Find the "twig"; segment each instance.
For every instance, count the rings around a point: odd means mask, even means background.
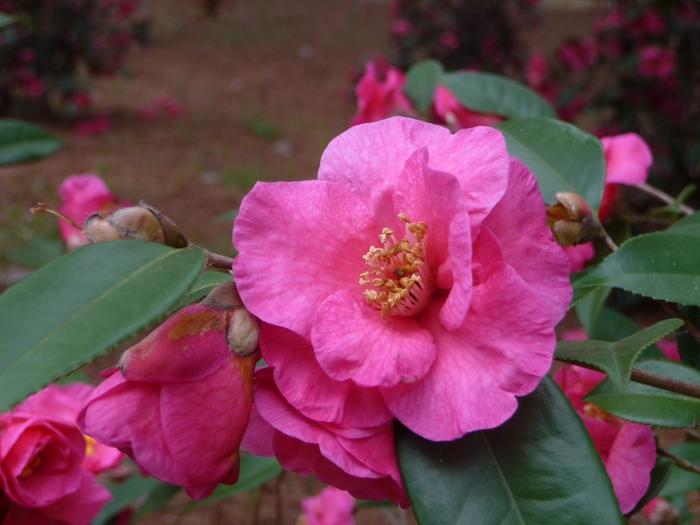
[[[203,248],[192,243],[188,243],[188,247],[201,249],[205,254],[206,258],[205,262],[205,266],[212,267],[220,268],[228,270],[232,270],[232,266],[234,259],[218,254],[209,251]]]
[[[614,252],[618,249],[618,247],[609,235],[602,225],[600,225],[600,231],[607,246]]]
[[[694,464],[674,454],[667,450],[657,446],[657,453],[662,456],[664,456],[673,460],[677,466],[684,470],[686,470],[700,475],[700,468]]]
[[[677,204],[676,199],[655,187],[651,186],[646,183],[640,184],[635,186],[640,189],[646,193],[670,205],[674,205]],[[692,215],[696,211],[692,208],[684,204],[680,204],[679,207],[681,211],[684,215]]]
[[[700,441],[700,432],[694,429],[690,428],[685,428],[684,430],[686,434],[687,434],[696,440]]]
[[[700,398],[700,385],[686,381],[674,379],[669,377],[641,370],[637,368],[633,368],[631,372],[631,380],[638,383],[658,388],[696,398]]]
[[[673,316],[682,320],[686,329],[699,344],[700,342],[700,331],[690,319],[680,311],[678,307],[671,303],[668,303],[664,301],[660,301],[661,305],[665,308],[667,312]]]

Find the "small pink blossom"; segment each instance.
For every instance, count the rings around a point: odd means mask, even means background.
[[[159,109],[163,111],[172,118],[181,118],[184,112],[182,106],[176,102],[166,95],[162,95],[156,99],[155,106]]]
[[[379,81],[376,64],[369,61],[365,66],[365,74],[356,86],[356,93],[358,101],[358,111],[351,122],[351,126],[382,120],[398,112],[412,115],[413,109],[408,99],[403,93],[403,88],[405,84],[405,75],[397,69],[389,67],[384,82]]]
[[[460,40],[453,30],[445,30],[441,35],[439,39],[439,44],[450,50],[454,50],[458,48],[460,44]]]
[[[353,511],[355,507],[355,499],[346,492],[333,487],[327,487],[317,496],[306,498],[302,501],[302,509],[306,518],[305,525],[354,525]]]
[[[233,241],[239,252],[233,267],[243,302],[262,321],[261,346],[264,359],[273,367],[274,381],[284,400],[310,420],[337,430],[380,427],[395,418],[421,436],[434,440],[453,440],[471,431],[498,426],[510,417],[517,407],[517,397],[531,392],[550,367],[555,344],[554,327],[567,310],[570,298],[569,261],[546,226],[545,209],[535,178],[521,162],[509,156],[501,132],[484,126],[450,133],[447,129],[412,119],[397,117],[349,129],[331,142],[322,157],[318,180],[286,183],[258,183],[244,200],[234,226]],[[260,415],[271,424],[269,412],[259,403]],[[304,355],[304,374],[299,373],[300,355]]]
[[[545,56],[541,53],[534,53],[530,58],[527,65],[526,76],[528,85],[533,89],[538,90],[543,87],[548,74],[548,64]]]
[[[561,46],[558,52],[560,58],[567,67],[572,71],[579,71],[587,68],[594,64],[599,55],[599,51],[597,47],[597,43],[591,39],[581,41],[568,43]]]
[[[667,30],[667,26],[666,22],[660,13],[656,9],[650,8],[644,8],[640,16],[629,23],[626,28],[627,32],[633,37],[638,38],[647,35],[659,35],[663,33]]]
[[[655,497],[642,509],[642,513],[650,525],[669,525],[677,523],[679,513],[669,501],[661,497]]]
[[[606,184],[613,184],[638,185],[646,182],[649,168],[654,161],[649,147],[643,139],[636,133],[627,133],[620,135],[601,138],[606,162]]]
[[[611,480],[613,488],[623,514],[630,512],[646,492],[650,482],[650,473],[656,462],[656,447],[651,427],[623,421],[611,415],[592,404],[584,402],[583,398],[601,381],[605,378],[605,374],[576,366],[560,368],[554,378],[567,396],[583,421],[599,454]],[[574,339],[586,339],[584,331],[583,338],[579,335],[570,337]]]
[[[434,97],[434,108],[439,121],[446,123],[459,129],[465,129],[477,126],[486,126],[495,124],[504,120],[499,116],[481,113],[470,110],[461,104],[446,87],[439,85],[435,88]]]
[[[395,21],[392,25],[392,34],[397,36],[402,37],[409,35],[412,29],[410,22],[404,19],[400,19]]]
[[[128,202],[119,200],[109,189],[106,184],[99,176],[91,174],[73,175],[64,180],[58,191],[63,203],[58,210],[80,227],[90,215],[97,212],[111,212],[119,208],[129,206]],[[89,243],[81,231],[66,221],[59,221],[59,227],[61,235],[69,250]]]
[[[156,120],[158,116],[158,108],[151,106],[144,106],[140,111],[141,118],[146,121],[150,122]]]
[[[595,252],[592,241],[584,244],[580,244],[575,246],[568,246],[563,248],[569,258],[571,265],[571,273],[578,272],[583,270],[587,262],[593,259],[595,255]]]
[[[78,423],[82,431],[99,442],[120,449],[151,475],[166,482],[184,486],[191,498],[200,499],[209,495],[219,483],[232,484],[237,481],[239,472],[239,445],[247,426],[252,400],[252,373],[257,354],[242,359],[232,352],[227,341],[227,335],[243,310],[222,310],[197,303],[181,310],[122,356],[118,369],[108,371],[108,379],[96,388],[79,414]]]
[[[83,136],[90,136],[104,134],[108,133],[111,128],[111,124],[109,118],[105,116],[98,117],[95,117],[91,119],[80,122],[75,128],[76,134]]]
[[[664,79],[670,77],[675,68],[675,55],[673,51],[669,49],[662,49],[655,46],[644,47],[640,52],[640,59],[639,72],[641,76],[651,78],[657,78]]]
[[[655,343],[661,350],[665,357],[670,360],[677,362],[681,362],[678,346],[676,341],[659,340]]]

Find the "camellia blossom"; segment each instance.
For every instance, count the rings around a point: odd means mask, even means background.
[[[355,499],[346,492],[333,487],[326,487],[321,493],[316,496],[305,498],[302,502],[302,509],[305,517],[300,521],[305,525],[354,525],[353,511],[355,507]]]
[[[378,121],[398,113],[413,114],[413,109],[409,100],[403,93],[403,88],[406,82],[404,73],[395,68],[389,67],[383,82],[378,78],[376,67],[373,62],[368,62],[365,66],[365,73],[355,88],[358,102],[358,111],[351,121],[351,126]]]
[[[448,89],[439,84],[435,89],[433,101],[435,112],[439,120],[457,129],[465,129],[477,126],[487,126],[495,124],[504,120],[499,116],[481,113],[470,110],[461,104]]]
[[[579,413],[596,449],[599,453],[608,473],[623,514],[630,512],[646,492],[651,479],[650,474],[656,462],[656,447],[651,427],[624,421],[604,411],[593,404],[584,402],[583,398],[599,383],[605,378],[605,374],[577,366],[563,367],[557,372],[554,378],[571,402],[575,410]],[[580,330],[570,332],[564,339],[586,339],[585,331]]]
[[[434,440],[453,440],[475,430],[499,426],[517,409],[517,397],[531,392],[550,368],[555,344],[554,327],[566,312],[571,295],[568,260],[547,227],[545,208],[535,178],[519,160],[509,157],[501,132],[484,126],[451,134],[447,129],[408,118],[397,117],[352,128],[332,141],[322,156],[318,181],[257,184],[244,200],[232,236],[239,253],[233,269],[243,302],[262,322],[261,351],[274,370],[274,381],[287,402],[307,418],[343,431],[377,427],[396,418],[418,435]],[[266,403],[256,392],[256,404],[264,420],[272,424]],[[315,385],[301,394],[291,381]],[[297,366],[300,359],[309,364],[301,379]]]
[[[101,443],[120,449],[151,475],[164,481],[183,486],[192,498],[200,499],[209,495],[219,483],[232,484],[237,481],[239,472],[239,445],[248,423],[252,398],[252,376],[257,353],[241,358],[231,350],[242,344],[257,348],[257,327],[250,323],[251,318],[236,296],[222,305],[195,304],[181,310],[122,356],[118,369],[108,371],[109,378],[96,388],[79,414],[78,423],[81,430]],[[228,288],[233,283],[228,283],[223,290],[234,295]]]
[[[106,184],[99,176],[92,174],[85,174],[81,175],[73,175],[64,180],[59,190],[59,194],[64,203],[57,209],[81,228],[87,217],[96,212],[110,212],[122,207],[129,206],[128,202],[119,200],[109,189]],[[63,220],[59,222],[59,230],[64,241],[69,249],[74,249],[88,243],[81,230]]]
[[[587,262],[593,259],[595,255],[595,250],[592,242],[572,246],[568,246],[563,248],[569,258],[571,265],[571,272],[578,272],[583,270]]]

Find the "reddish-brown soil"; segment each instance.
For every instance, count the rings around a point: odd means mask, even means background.
[[[223,0],[220,16],[212,20],[203,16],[195,0],[149,0],[148,5],[153,17],[153,43],[148,47],[132,51],[125,64],[128,75],[102,79],[96,83],[98,110],[110,116],[113,129],[106,135],[83,137],[64,127],[48,126],[68,144],[66,148],[46,161],[0,171],[0,249],[17,246],[33,236],[53,229],[53,218],[32,216],[27,210],[38,201],[58,202],[56,191],[62,180],[70,174],[91,172],[100,174],[116,194],[133,202],[143,199],[173,218],[191,240],[221,254],[231,255],[231,221],[213,222],[216,215],[235,209],[256,180],[290,180],[315,178],[321,153],[330,139],[346,129],[355,107],[344,95],[348,89],[348,76],[376,53],[389,53],[386,36],[389,25],[387,0]],[[137,521],[141,524],[253,524],[254,497],[244,494],[233,500],[196,510],[176,520],[187,498],[179,495],[164,511]],[[300,497],[320,491],[320,483],[288,474],[277,490],[274,482],[261,490],[259,524],[276,523],[276,505],[281,505],[283,525],[292,525],[298,516]],[[589,12],[569,10],[548,13],[543,30],[527,35],[531,46],[548,50],[566,34],[580,34],[592,25]],[[184,108],[180,119],[162,117],[152,123],[141,119],[140,110],[165,94]],[[363,509],[358,516],[358,523],[391,523],[380,511]]]

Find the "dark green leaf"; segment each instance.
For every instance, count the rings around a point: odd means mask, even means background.
[[[593,335],[593,324],[599,318],[598,313],[605,303],[610,292],[609,288],[598,288],[592,293],[578,302],[575,308],[580,322],[591,339],[609,340]],[[620,339],[616,337],[614,340]],[[624,336],[631,334],[625,334]]]
[[[31,267],[38,268],[48,263],[64,254],[66,250],[63,241],[52,239],[45,237],[35,237],[22,247],[2,252],[2,257],[9,261]]]
[[[208,293],[221,283],[234,281],[233,279],[229,274],[220,272],[210,271],[203,271],[200,275],[196,282],[188,292],[180,301],[174,309],[175,310],[179,309],[192,303],[207,295]]]
[[[151,477],[147,477],[133,476],[121,484],[111,483],[107,484],[107,487],[110,491],[114,499],[106,504],[96,518],[92,521],[92,525],[107,525],[110,519],[122,510],[133,504],[138,499],[162,483],[156,479]]]
[[[585,397],[585,401],[592,403],[606,411],[623,419],[643,424],[667,427],[684,427],[693,425],[700,420],[700,399],[636,383],[631,381],[626,390],[619,389],[607,378]],[[661,360],[638,361],[636,368],[668,377],[700,384],[700,371],[674,362]]]
[[[700,370],[700,344],[687,329],[681,328],[677,335],[677,342],[680,359],[683,363]],[[696,327],[700,326],[700,307],[696,306],[680,306],[681,311]]]
[[[2,13],[0,13],[0,28],[4,27],[13,23],[17,21],[17,17],[10,15]]]
[[[644,506],[648,504],[654,497],[656,497],[669,479],[674,465],[673,461],[672,461],[667,458],[657,456],[655,467],[651,470],[651,477],[649,486],[645,494],[637,504],[634,509],[626,515],[630,516],[642,510]]]
[[[573,192],[584,198],[593,210],[598,208],[602,197],[605,181],[605,160],[600,140],[572,125],[553,119],[534,118],[530,119],[517,119],[499,123],[495,127],[504,133],[509,154],[518,158],[525,163],[537,178],[545,203],[554,204],[556,192]]]
[[[557,343],[555,357],[560,360],[573,364],[582,363],[592,364],[606,373],[615,386],[624,390],[628,385],[632,368],[638,356],[643,349],[680,327],[684,323],[679,319],[666,319],[616,342],[610,342],[591,340],[583,340],[561,341]]]
[[[677,232],[687,231],[692,233],[700,230],[700,212],[697,212],[689,216],[685,217],[674,224],[669,228],[669,230]]]
[[[139,507],[132,519],[135,520],[151,512],[157,511],[167,505],[182,487],[161,482],[150,490],[146,499]]]
[[[700,233],[700,227],[696,230],[671,228],[667,231],[636,236],[625,243],[616,251],[610,255],[596,268],[577,284],[577,286],[601,286],[618,287],[631,292],[662,300],[684,304],[700,305]]]
[[[443,71],[442,65],[435,60],[429,59],[417,63],[412,66],[407,73],[404,91],[411,100],[415,107],[422,113],[426,113],[432,104],[434,90]]]
[[[636,323],[616,310],[602,306],[599,311],[594,323],[590,338],[596,340],[614,342],[629,336],[639,331],[642,328]],[[648,358],[664,358],[663,354],[657,345],[653,344],[646,347],[637,357],[637,359]]]
[[[190,502],[183,511],[183,514],[197,507],[217,502],[237,494],[255,489],[272,479],[282,471],[282,467],[274,457],[268,458],[247,454],[242,456],[241,461],[241,468],[239,480],[235,485],[219,485],[210,496],[204,499]]]
[[[509,118],[556,118],[556,111],[539,95],[525,86],[501,76],[489,73],[475,72],[444,73],[439,79],[439,83],[445,86],[464,106],[475,111],[500,115]]]
[[[46,265],[0,295],[0,412],[4,411],[47,384],[85,364],[135,334],[167,313],[189,289],[199,273],[203,262],[203,253],[199,250],[175,250],[159,244],[133,241],[117,241],[84,246]]]
[[[681,495],[691,491],[700,490],[700,475],[674,466],[668,480],[659,493],[661,497],[670,498],[677,495]],[[670,448],[671,452],[692,463],[700,466],[700,443],[684,443]]]
[[[621,524],[622,518],[608,476],[581,420],[564,395],[551,378],[546,377],[533,393],[519,399],[519,410],[506,423],[495,429],[471,433],[454,442],[432,442],[414,434],[400,424],[396,426],[397,452],[402,475],[418,522],[422,525],[527,525],[560,524],[564,525]]]
[[[62,385],[66,385],[78,382],[89,384],[91,383],[91,380],[83,370],[84,369],[79,369],[63,377],[56,381],[57,384]]]
[[[37,126],[19,121],[0,119],[0,166],[25,162],[40,159],[50,155],[57,151],[64,143],[48,132]]]

